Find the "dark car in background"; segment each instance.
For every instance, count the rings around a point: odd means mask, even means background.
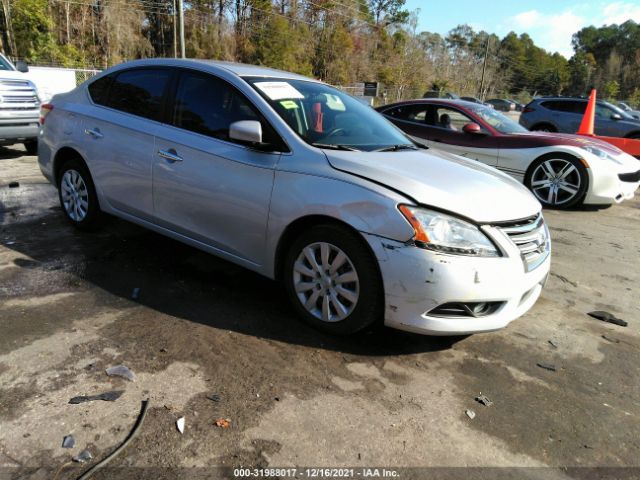
[[[503,99],[499,99],[490,99],[486,101],[486,103],[493,106],[496,110],[505,112],[516,111],[516,103],[509,100]]]
[[[589,100],[585,98],[553,97],[543,97],[535,99],[525,106],[519,120],[520,124],[531,131],[540,131],[570,133],[576,133],[579,128]],[[605,101],[600,100],[596,102],[595,121],[595,134],[602,136],[623,137],[640,139],[640,121],[614,105]]]
[[[484,102],[476,97],[462,96],[464,97],[460,97],[460,101],[461,100],[481,105],[484,105],[493,108],[493,105],[489,103],[485,102]]]
[[[507,99],[515,105],[515,110],[519,112],[520,112],[523,110],[525,105],[513,99]]]

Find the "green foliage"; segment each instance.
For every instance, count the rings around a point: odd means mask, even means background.
[[[611,101],[617,100],[620,90],[620,86],[618,82],[614,80],[611,80],[604,84],[602,91],[603,96],[606,100]]]
[[[640,87],[636,87],[632,93],[629,97],[629,103],[632,108],[636,109],[640,108]]]
[[[458,25],[445,35],[416,31],[417,17],[406,10],[406,0],[191,0],[185,3],[186,50],[188,57],[220,59],[264,65],[315,77],[334,84],[349,86],[357,82],[376,81],[383,83],[389,100],[420,96],[428,89],[481,97],[510,97],[526,102],[533,96],[555,94],[586,95],[594,86],[609,98],[632,98],[640,104],[640,25],[632,21],[598,28],[587,26],[573,36],[575,54],[570,60],[536,46],[529,35],[511,32],[502,38],[485,31],[475,31],[470,25]],[[17,51],[7,53],[34,63],[53,63],[71,66],[81,65],[102,67],[130,59],[152,56],[173,56],[173,34],[175,23],[173,0],[155,0],[154,6],[144,0],[95,0],[93,4],[48,0],[11,0],[10,28]]]
[[[263,65],[311,76],[312,72],[309,53],[305,47],[305,40],[309,35],[308,30],[302,26],[297,26],[280,16],[271,16],[260,28],[256,28],[252,34],[251,39],[252,49],[247,61],[256,64]]]
[[[623,98],[630,95],[638,86],[640,82],[640,24],[631,20],[619,25],[608,25],[598,28],[592,26],[584,28],[573,36],[573,44],[576,51],[574,58],[583,55],[590,55],[595,66],[595,70],[592,81],[594,86],[601,89],[606,89],[608,84],[612,89],[613,81],[617,82],[619,87],[619,95]]]
[[[54,35],[54,23],[50,14],[47,0],[14,0],[12,6],[12,25],[17,49],[16,56],[32,63],[41,61],[54,62],[63,65],[72,65],[81,56],[77,48],[71,45],[59,45]]]

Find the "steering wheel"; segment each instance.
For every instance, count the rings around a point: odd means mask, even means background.
[[[344,136],[346,133],[346,129],[344,128],[335,128],[331,130],[326,134],[325,138],[329,138],[340,135]]]

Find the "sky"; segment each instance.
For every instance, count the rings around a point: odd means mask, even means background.
[[[617,1],[595,0],[575,1],[567,0],[454,0],[447,2],[440,0],[406,0],[405,8],[411,11],[420,10],[418,16],[418,30],[436,32],[444,35],[457,25],[467,23],[477,31],[484,30],[502,37],[511,31],[518,33],[528,33],[537,45],[551,52],[558,52],[569,58],[574,54],[571,45],[572,35],[583,27],[591,25],[600,26],[614,23],[618,24],[630,19],[640,23],[640,0],[621,0]]]

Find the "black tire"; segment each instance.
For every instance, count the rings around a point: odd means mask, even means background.
[[[377,261],[362,238],[347,228],[328,224],[315,226],[302,233],[291,245],[284,260],[282,280],[293,307],[303,320],[315,328],[335,335],[348,335],[359,331],[382,319],[384,311],[384,292]],[[338,248],[346,255],[358,278],[357,299],[352,305],[353,309],[341,320],[328,322],[314,316],[302,303],[295,288],[294,267],[304,248],[322,242]],[[314,290],[310,290],[309,296],[313,295]],[[318,299],[321,304],[323,299]]]
[[[60,203],[63,213],[67,219],[72,225],[81,230],[90,231],[98,227],[102,218],[102,213],[99,207],[98,199],[93,181],[89,171],[84,162],[78,158],[73,158],[64,162],[57,175],[57,185]],[[80,192],[86,192],[88,206],[85,210],[85,215],[79,219],[73,217],[65,203],[64,199],[63,186],[67,172],[71,173],[76,172],[80,177],[84,187],[77,190]]]
[[[636,132],[627,136],[626,138],[633,139],[637,140],[640,139],[640,132]]]
[[[37,155],[38,153],[38,141],[36,140],[31,140],[23,143],[28,155]]]
[[[545,208],[566,209],[573,207],[579,204],[583,201],[588,188],[589,179],[587,170],[580,160],[569,154],[561,152],[557,152],[544,155],[533,162],[528,169],[524,179],[524,184],[534,195]],[[571,194],[562,189],[565,196],[556,195],[556,201],[548,202],[548,195],[549,189],[543,186],[535,188],[532,184],[539,179],[540,167],[548,161],[555,172],[560,173],[563,165],[571,164],[575,169],[566,180],[571,186],[575,186],[576,182],[579,178],[579,185],[575,188],[576,192]]]
[[[549,132],[553,133],[557,132],[557,130],[553,125],[546,123],[539,123],[541,124],[537,124],[532,127],[531,127],[530,131],[534,131]]]

